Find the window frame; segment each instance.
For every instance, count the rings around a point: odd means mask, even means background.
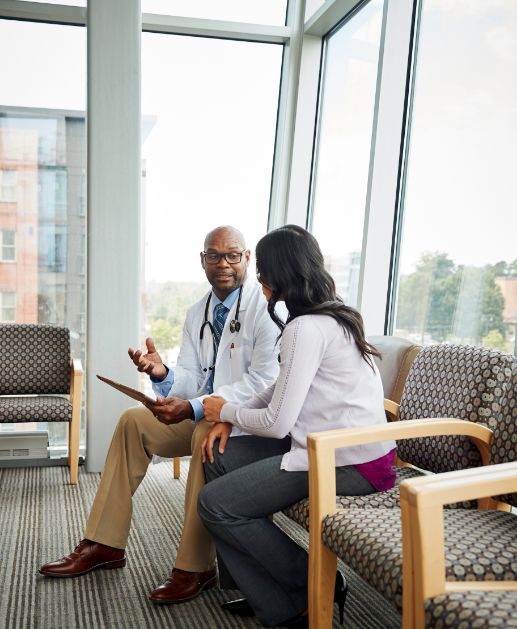
[[[12,264],[17,262],[17,235],[16,230],[12,229],[2,229],[0,232],[0,263]],[[13,233],[13,244],[6,244],[4,233]],[[4,251],[7,247],[7,249],[12,249],[14,253],[13,258],[4,258]]]
[[[16,203],[17,199],[16,191],[17,185],[17,177],[18,179],[17,170],[14,168],[4,167],[0,169],[0,203]],[[6,173],[12,176],[14,181],[11,183],[5,183]],[[12,193],[6,194],[6,190]]]
[[[0,290],[0,323],[12,323],[16,321],[17,299],[17,295],[16,291],[10,291]],[[14,300],[14,305],[4,305],[4,300],[6,295],[12,295]],[[4,316],[4,311],[9,308],[9,309],[13,309],[14,313],[13,318],[5,319]]]

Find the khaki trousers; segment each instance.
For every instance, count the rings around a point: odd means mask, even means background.
[[[206,571],[215,565],[215,547],[197,512],[198,495],[205,483],[200,444],[211,425],[204,420],[194,423],[188,419],[173,425],[162,424],[143,405],[129,409],[121,416],[114,433],[99,487],[94,500],[84,535],[86,539],[117,548],[126,548],[132,514],[132,496],[145,475],[153,454],[170,458],[192,455],[186,487],[183,531],[175,563],[176,568],[194,572]],[[173,478],[171,469],[171,483]]]

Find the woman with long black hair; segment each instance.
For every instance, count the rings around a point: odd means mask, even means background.
[[[212,535],[221,558],[246,598],[235,603],[233,611],[251,609],[265,626],[307,627],[307,553],[267,517],[308,496],[308,461],[306,443],[308,433],[347,427],[381,424],[385,422],[382,385],[373,357],[379,352],[365,340],[361,315],[354,309],[345,305],[336,295],[334,282],[324,267],[323,256],[316,240],[309,232],[295,225],[287,225],[271,232],[260,240],[256,249],[257,274],[268,303],[269,313],[280,329],[280,373],[276,383],[244,405],[228,403],[223,398],[211,397],[204,400],[205,419],[216,423],[204,445],[205,471],[208,482],[200,495],[199,512],[205,525]],[[336,453],[336,487],[340,495],[363,495],[390,488],[394,483],[392,466],[395,445],[392,441],[338,449]],[[223,454],[225,438],[233,425],[253,435],[278,439],[291,438],[290,449],[284,454],[257,461],[250,451],[247,465],[230,471],[226,468]],[[342,608],[346,591],[338,572],[336,584],[336,599]],[[285,323],[275,313],[277,301],[284,301],[289,314]],[[213,447],[217,439],[223,446]],[[247,448],[243,437],[242,448]]]

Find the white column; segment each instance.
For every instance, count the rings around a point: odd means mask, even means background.
[[[286,217],[286,222],[306,227],[311,181],[311,174],[317,109],[319,76],[322,50],[322,37],[307,34],[303,37],[301,62],[293,144],[293,148]]]
[[[121,412],[131,404],[131,400],[96,379],[96,374],[104,375],[132,386],[138,386],[137,373],[126,354],[128,346],[138,344],[141,284],[140,215],[140,83],[141,15],[140,0],[88,0],[88,105],[87,112],[88,144],[88,237],[87,376],[87,471],[102,471],[113,431]]]

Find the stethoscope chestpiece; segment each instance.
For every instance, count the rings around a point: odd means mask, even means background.
[[[241,328],[241,324],[238,319],[239,317],[240,307],[242,292],[242,285],[239,290],[239,294],[236,307],[235,318],[231,321],[229,325],[229,329],[231,333],[239,332]],[[209,306],[211,298],[211,292],[208,296],[205,306],[204,320],[201,326],[199,338],[203,341],[204,329],[207,325],[213,337],[214,337],[214,329],[212,324],[208,318]]]
[[[231,333],[239,332],[241,327],[241,323],[237,320],[232,320],[229,325],[229,329]]]

